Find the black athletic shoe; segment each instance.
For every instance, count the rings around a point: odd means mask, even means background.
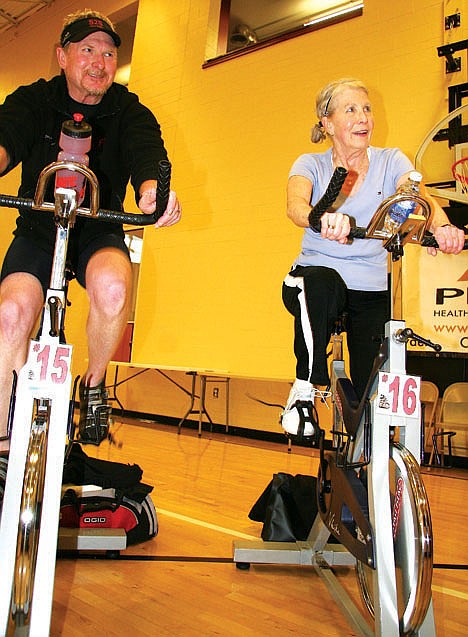
[[[79,441],[85,444],[93,444],[98,445],[109,436],[109,432],[111,408],[107,401],[108,397],[108,393],[105,387],[105,380],[95,387],[89,387],[81,383],[79,388],[80,406],[79,433]]]

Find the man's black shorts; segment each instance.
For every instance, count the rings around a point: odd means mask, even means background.
[[[52,266],[53,254],[37,245],[30,237],[20,236],[15,236],[5,256],[0,277],[1,281],[10,274],[20,272],[25,272],[33,275],[40,280],[45,294],[49,286]],[[129,253],[123,237],[118,234],[100,234],[92,239],[87,241],[86,246],[81,249],[71,231],[67,262],[79,283],[85,288],[85,276],[87,264],[94,253],[103,248],[110,247],[117,248],[129,256]]]

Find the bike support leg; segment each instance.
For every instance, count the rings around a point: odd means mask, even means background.
[[[374,634],[357,607],[355,603],[341,584],[327,561],[317,556],[314,564],[315,570],[320,577],[324,582],[330,594],[348,622],[354,629],[359,637],[372,637]]]
[[[419,630],[415,634],[414,632],[414,637],[436,637],[435,623],[433,605],[432,599],[428,609],[424,620]]]
[[[43,637],[49,633],[54,581],[62,480],[69,400],[72,380],[70,370],[62,378],[63,367],[55,371],[61,383],[50,382],[50,378],[42,381],[38,372],[39,350],[44,353],[44,344],[31,340],[28,363],[20,370],[9,458],[15,461],[9,463],[0,529],[0,635],[6,634],[10,613],[15,563],[15,551],[24,474],[34,399],[49,399],[51,406],[44,491],[37,556],[33,602],[31,609],[29,637]],[[58,346],[52,342],[49,350],[60,350],[61,362],[71,360],[71,346]]]
[[[10,458],[14,458],[15,462],[10,462],[8,467],[0,529],[0,569],[2,573],[0,580],[0,635],[5,636],[7,631],[12,593],[12,589],[15,561],[15,552],[24,473],[33,406],[33,397],[28,396],[26,401],[19,399],[14,413],[25,412],[24,420],[21,424],[16,417],[12,430],[10,446]]]
[[[371,460],[368,473],[368,485],[369,515],[371,520],[378,521],[378,532],[374,536],[374,557],[376,568],[372,571],[374,600],[375,622],[375,635],[379,637],[395,637],[399,635],[399,618],[398,613],[396,579],[393,546],[392,520],[389,491],[390,487],[389,483],[388,462],[376,461]],[[375,414],[375,400],[373,405],[372,452],[372,459],[385,458],[388,454],[388,419],[384,422],[379,422],[379,416]]]

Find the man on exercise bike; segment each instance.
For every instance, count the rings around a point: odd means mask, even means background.
[[[0,107],[0,176],[22,163],[22,174],[19,195],[26,198],[34,196],[38,175],[45,166],[56,160],[62,123],[80,112],[91,126],[93,132],[89,163],[98,178],[100,189],[100,206],[106,209],[121,210],[128,182],[132,183],[140,211],[149,214],[155,210],[157,163],[167,157],[158,122],[148,108],[140,103],[137,96],[114,82],[117,65],[117,50],[121,41],[111,21],[99,12],[87,10],[69,15],[65,20],[56,56],[62,73],[49,80],[41,79],[31,85],[21,87],[8,96]],[[127,321],[131,282],[131,266],[122,226],[79,217],[71,234],[69,253],[72,269],[79,283],[86,288],[89,299],[87,330],[89,363],[80,385],[80,439],[84,442],[100,442],[108,433],[108,414],[105,381],[106,368],[120,340]],[[54,216],[37,215],[32,211],[20,210],[13,240],[6,255],[1,273],[0,302],[0,454],[7,455],[9,442],[6,438],[7,415],[13,370],[18,371],[25,363],[28,339],[40,312],[49,283],[55,236]],[[173,225],[180,220],[181,207],[175,193],[171,191],[166,210],[155,226],[160,227]]]
[[[297,359],[296,377],[281,418],[282,427],[288,434],[297,435],[300,422],[300,412],[295,405],[313,403],[315,387],[329,384],[326,349],[336,320],[345,313],[351,377],[358,396],[362,395],[379,345],[376,339],[384,333],[384,324],[388,319],[387,254],[380,240],[355,240],[351,245],[347,239],[350,229],[350,217],[354,218],[357,226],[366,227],[380,203],[406,181],[413,168],[412,163],[398,148],[376,148],[370,145],[374,122],[368,91],[363,83],[354,79],[342,79],[328,84],[317,95],[316,104],[317,124],[313,126],[311,139],[315,143],[329,139],[332,147],[322,153],[304,154],[296,160],[290,172],[287,191],[287,215],[297,225],[304,228],[302,250],[283,284],[283,302],[294,318],[294,351]],[[464,232],[450,223],[442,208],[422,191],[423,196],[430,202],[432,210],[429,229],[433,232],[442,252],[456,255],[464,248]],[[348,175],[334,209],[321,217],[321,233],[314,232],[309,226],[309,216],[311,209],[323,195],[334,170],[338,166],[347,168]],[[304,426],[304,435],[311,436],[315,431],[310,417]],[[432,254],[437,254],[435,248],[428,248]]]

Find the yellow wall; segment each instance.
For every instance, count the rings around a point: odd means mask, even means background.
[[[290,165],[300,153],[314,150],[307,137],[315,120],[314,100],[317,90],[333,77],[358,76],[370,87],[376,120],[374,145],[399,146],[412,157],[426,133],[447,111],[447,79],[444,61],[437,56],[437,46],[443,43],[443,2],[439,0],[365,0],[364,15],[203,70],[207,34],[212,32],[209,0],[140,0],[130,86],[158,116],[173,166],[173,184],[184,206],[184,220],[172,229],[146,230],[137,304],[134,361],[209,368],[253,377],[293,379],[292,320],[281,304],[281,281],[300,248],[301,232],[284,217],[285,184]],[[55,73],[51,43],[59,34],[62,16],[82,4],[58,0],[51,8],[40,11],[1,43],[0,95],[4,95],[17,84]],[[248,398],[247,393],[281,404],[289,391],[287,382],[268,383],[233,380],[232,424],[277,429],[277,409],[258,405]],[[187,400],[154,373],[121,388],[130,409],[181,416]],[[82,315],[76,307],[85,302],[84,294],[76,291],[75,312],[69,318],[69,340],[82,341]],[[126,3],[100,0],[99,9],[112,15]],[[211,401],[216,421],[222,422],[222,400]],[[83,343],[76,348],[76,364],[82,370],[85,351]],[[3,224],[0,249],[7,244],[10,220]],[[188,388],[190,379],[175,373],[171,374]],[[3,190],[8,191],[7,180],[0,181]]]
[[[371,88],[377,121],[375,144],[398,145],[412,156],[427,130],[446,111],[446,79],[436,49],[442,38],[442,3],[426,1],[385,3],[368,0],[363,16],[206,69],[201,67],[205,55],[209,2],[160,2],[156,12],[152,1],[141,1],[130,84],[155,109],[161,121],[174,167],[174,183],[185,207],[184,221],[176,228],[146,233],[140,284],[133,361],[203,367],[256,377],[289,378],[294,371],[291,347],[291,319],[281,305],[280,284],[299,248],[301,231],[285,219],[284,194],[288,169],[297,155],[312,148],[307,138],[314,116],[313,99],[318,88],[334,76],[359,75]],[[158,45],[152,48],[156,31]]]

